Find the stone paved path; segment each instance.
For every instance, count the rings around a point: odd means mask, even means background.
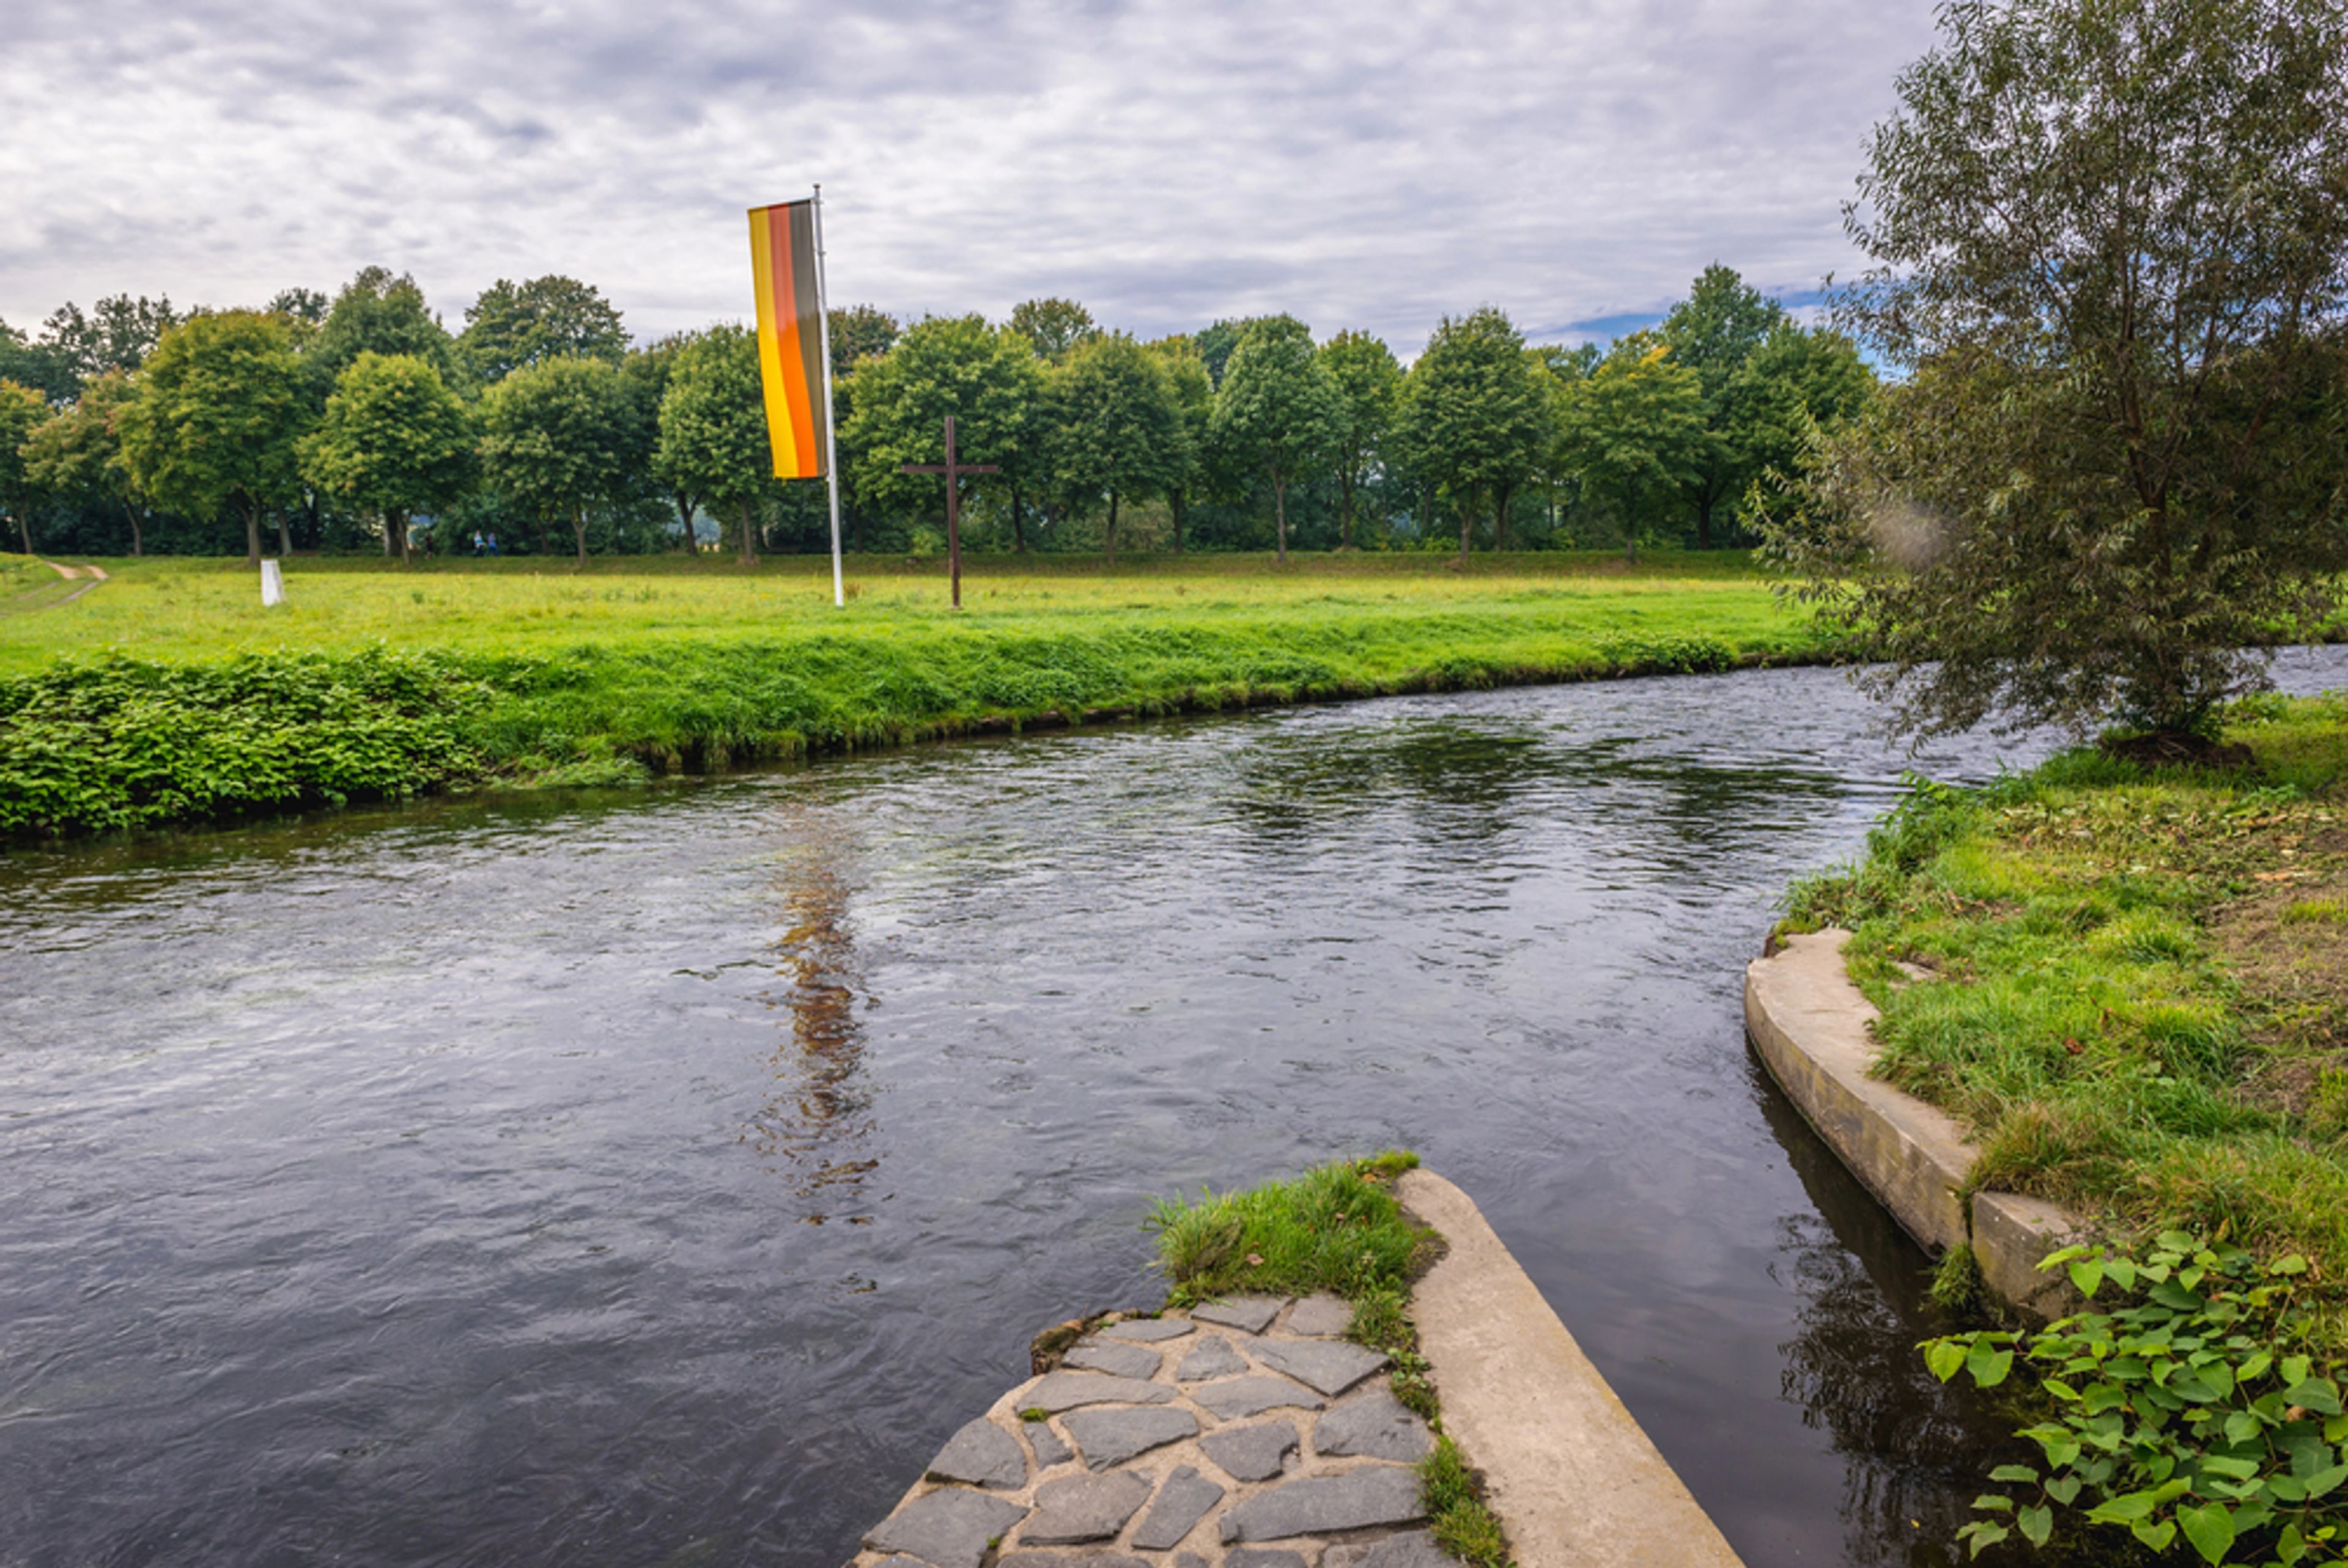
[[[1424,1529],[1414,1462],[1433,1447],[1429,1430],[1389,1392],[1385,1358],[1342,1339],[1351,1311],[1341,1299],[1239,1296],[1179,1316],[1102,1322],[1073,1343],[1056,1368],[1021,1384],[953,1436],[893,1512],[867,1535],[852,1568],[1438,1568],[1450,1563]]]

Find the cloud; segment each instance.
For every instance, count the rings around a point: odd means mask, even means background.
[[[216,303],[255,302],[294,282],[329,290],[369,262],[413,272],[450,319],[492,280],[562,271],[602,286],[641,336],[747,313],[746,208],[824,183],[832,295],[912,314],[987,313],[1048,292],[1082,298],[1100,319],[1150,336],[1229,315],[1286,309],[1327,331],[1362,326],[1413,350],[1440,315],[1490,302],[1548,330],[1655,313],[1715,260],[1771,292],[1802,292],[1855,262],[1839,226],[1867,128],[1890,108],[1895,71],[1931,43],[1931,0],[1494,0],[1377,5],[1193,3],[751,5],[731,0],[479,6],[448,1],[17,0],[1,77],[0,317],[28,325],[61,301],[129,291]]]

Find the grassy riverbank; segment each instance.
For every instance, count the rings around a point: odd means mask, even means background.
[[[415,569],[360,559],[291,563],[285,605],[267,610],[241,563],[196,560],[106,561],[111,579],[71,605],[0,616],[0,837],[67,835],[219,818],[242,812],[436,791],[488,781],[588,783],[988,730],[1282,702],[1822,660],[1834,648],[1738,557],[1666,558],[1632,570],[1615,558],[1536,555],[1480,559],[1462,573],[1438,557],[1302,557],[1282,569],[1259,557],[1158,558],[1105,571],[1093,560],[981,559],[964,579],[965,612],[949,611],[937,563],[857,561],[846,610],[830,606],[828,561],[791,557],[752,570],[688,558],[598,560],[582,573],[533,560],[437,562]]]
[[[2328,1301],[2318,1332],[2334,1355],[2348,1346],[2348,697],[2297,702],[2261,698],[2239,708],[2228,734],[2256,759],[2245,769],[2155,769],[2079,752],[1978,792],[1925,788],[1875,833],[1863,864],[1797,890],[1793,924],[1851,926],[1850,973],[1881,1009],[1882,1075],[1969,1122],[1982,1151],[1978,1184],[2043,1195],[2105,1217],[2116,1236],[2169,1228],[2235,1239],[2264,1254],[2304,1253]]]

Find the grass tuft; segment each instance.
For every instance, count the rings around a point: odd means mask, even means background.
[[[1409,1224],[1390,1188],[1395,1175],[1416,1165],[1416,1155],[1391,1152],[1368,1160],[1341,1162],[1318,1167],[1292,1181],[1272,1182],[1236,1194],[1158,1201],[1145,1225],[1158,1234],[1160,1262],[1171,1280],[1171,1304],[1187,1305],[1229,1294],[1308,1294],[1325,1291],[1356,1301],[1379,1291],[1403,1292],[1430,1234]]]
[[[1481,1482],[1449,1436],[1441,1436],[1434,1451],[1418,1463],[1423,1500],[1437,1545],[1472,1568],[1509,1568],[1510,1560],[1501,1523],[1484,1501]]]

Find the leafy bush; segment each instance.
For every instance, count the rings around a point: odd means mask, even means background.
[[[2348,1430],[2338,1384],[2301,1350],[2306,1314],[2297,1296],[2311,1269],[2296,1254],[2263,1263],[2240,1247],[2166,1231],[2139,1261],[2120,1252],[2076,1245],[2050,1255],[2041,1268],[2063,1267],[2091,1303],[2107,1283],[2134,1297],[2128,1306],[2073,1315],[2034,1333],[1982,1331],[1935,1338],[1922,1346],[1929,1368],[1944,1383],[1962,1371],[1982,1388],[1999,1387],[2018,1366],[2051,1404],[2051,1417],[2019,1432],[2041,1448],[2044,1465],[2000,1465],[1991,1479],[2031,1491],[1982,1494],[1974,1504],[1985,1516],[1961,1530],[1974,1555],[2017,1531],[2035,1546],[2048,1542],[2061,1509],[2090,1525],[2124,1529],[2157,1553],[2183,1538],[2207,1563],[2328,1568],[2346,1562]]]

